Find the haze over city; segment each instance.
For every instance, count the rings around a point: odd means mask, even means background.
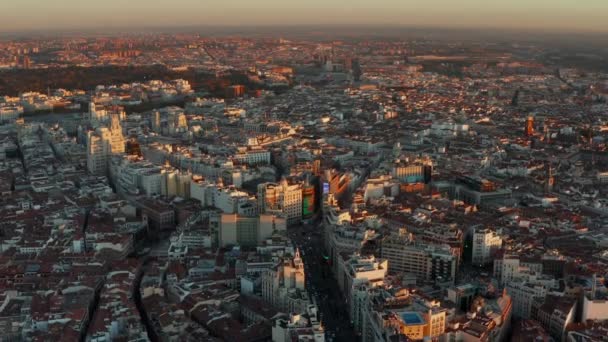
[[[545,31],[608,32],[608,2],[601,0],[518,0],[502,1],[468,0],[455,1],[449,0],[416,1],[410,0],[328,0],[291,1],[271,0],[258,0],[210,1],[188,0],[165,1],[161,0],[117,0],[95,1],[63,0],[5,0],[0,3],[0,31],[84,29],[159,27],[201,26],[218,25],[222,26],[315,25],[368,25],[476,28],[539,30]]]

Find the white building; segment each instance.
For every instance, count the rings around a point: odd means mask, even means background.
[[[496,231],[481,227],[475,227],[473,232],[472,245],[472,261],[473,265],[485,265],[492,262],[494,253],[502,247],[502,239]]]
[[[100,175],[105,175],[108,169],[111,154],[119,154],[125,152],[125,142],[118,115],[113,115],[112,117],[110,129],[104,127],[100,127],[95,130],[87,133],[87,169],[91,174]]]
[[[358,285],[366,283],[373,287],[381,285],[384,283],[384,279],[388,271],[388,261],[385,259],[377,259],[373,256],[362,256],[358,254],[354,254],[345,260],[341,258],[337,276],[338,283],[342,292],[350,303],[350,300],[352,289]]]
[[[530,318],[532,305],[535,297],[543,297],[547,295],[548,288],[540,284],[535,284],[530,282],[512,281],[507,284],[507,291],[513,301],[513,316],[523,319],[527,319]]]
[[[296,341],[319,342],[325,342],[325,332],[318,316],[318,308],[314,305],[309,305],[305,313],[292,314],[289,316],[279,317],[274,320],[272,330],[272,342],[290,342],[296,340]]]
[[[95,131],[88,132],[87,137],[87,168],[90,173],[96,175],[105,175],[108,165],[108,161],[111,149],[110,145],[111,137],[110,131],[105,127],[103,128],[99,128]]]
[[[258,165],[262,164],[265,165],[270,164],[271,159],[271,155],[269,151],[265,150],[246,150],[244,151],[240,151],[234,155],[234,159],[239,162],[243,164],[254,165]]]
[[[500,285],[503,285],[513,280],[513,279],[523,277],[527,274],[541,274],[543,270],[542,260],[526,260],[517,255],[512,255],[506,254],[499,258],[494,259],[493,266],[493,277],[499,280]]]

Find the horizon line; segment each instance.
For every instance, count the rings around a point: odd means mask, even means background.
[[[462,33],[483,29],[483,32],[477,32],[481,35],[494,34],[503,32],[510,33],[530,33],[546,35],[556,35],[560,34],[594,36],[600,36],[608,33],[608,29],[604,30],[584,29],[576,29],[525,27],[518,28],[512,27],[488,26],[484,25],[476,26],[460,25],[380,24],[369,23],[353,24],[338,23],[318,24],[239,24],[226,23],[228,24],[195,24],[173,25],[144,25],[130,26],[126,25],[106,26],[92,26],[53,28],[39,28],[8,30],[0,29],[0,35],[4,36],[9,35],[60,35],[82,33],[84,35],[98,35],[115,34],[119,31],[128,30],[122,35],[137,34],[143,34],[150,30],[153,34],[172,33],[179,32],[162,32],[166,31],[182,31],[180,33],[201,33],[192,31],[204,29],[219,30],[252,30],[248,32],[242,32],[238,34],[255,34],[265,30],[276,28],[283,28],[298,29],[306,31],[314,31],[324,29],[386,29],[432,31],[454,31]],[[355,32],[359,34],[377,34],[373,32]],[[297,32],[301,33],[312,33],[310,32]],[[384,31],[381,35],[387,35]],[[282,36],[279,32],[276,36]]]

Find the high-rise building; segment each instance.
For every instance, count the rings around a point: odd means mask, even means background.
[[[305,274],[304,265],[299,251],[297,249],[293,258],[286,257],[276,266],[263,272],[262,277],[262,298],[267,302],[276,308],[283,310],[287,309],[289,305],[287,293],[291,290],[305,291]]]
[[[472,264],[482,266],[492,262],[494,253],[500,249],[502,245],[502,238],[498,235],[496,231],[482,227],[475,227],[472,236]]]
[[[286,218],[288,224],[294,224],[300,222],[302,219],[302,203],[303,199],[302,184],[298,183],[293,184],[289,184],[287,180],[283,179],[280,183],[263,183],[258,186],[258,207],[260,212],[280,214]]]
[[[527,136],[532,136],[534,133],[534,119],[532,116],[528,116],[526,120],[525,132]]]
[[[107,118],[108,114],[106,109],[102,107],[98,109],[96,104],[95,104],[93,100],[92,99],[89,103],[89,117],[91,121],[96,122],[103,122],[107,121]]]
[[[111,154],[124,153],[125,151],[125,139],[122,130],[119,114],[111,114],[111,126],[110,124],[111,139],[110,146],[111,144]]]
[[[87,134],[87,169],[91,174],[100,175],[105,175],[108,168],[110,157],[113,154],[125,153],[125,140],[122,131],[122,129],[118,115],[112,115],[111,124],[109,129],[106,127],[100,127],[93,131],[89,131]]]
[[[159,111],[155,111],[152,116],[152,130],[157,133],[160,133],[161,131],[161,115]]]
[[[96,130],[87,132],[87,168],[90,174],[103,175],[106,173],[111,149],[110,145],[111,137],[111,133],[107,128],[103,127]]]

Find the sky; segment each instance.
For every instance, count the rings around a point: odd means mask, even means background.
[[[89,29],[116,28],[205,26],[306,25],[376,25],[397,26],[514,29],[573,32],[608,32],[608,0],[0,0],[0,32],[13,32],[35,30]]]

